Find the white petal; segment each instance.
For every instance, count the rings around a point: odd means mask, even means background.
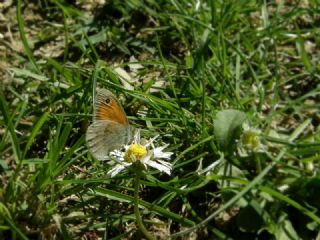
[[[140,131],[138,128],[135,132],[134,136],[133,140],[134,138],[133,142],[137,144],[141,143],[140,142]]]
[[[118,164],[106,173],[108,174],[106,175],[110,175],[111,177],[111,178],[115,176],[125,168],[130,165],[132,164],[128,163],[124,163],[122,164]]]
[[[155,140],[155,139],[159,137],[159,135],[156,135],[156,136],[149,140],[145,145],[145,147],[147,147],[151,145]]]
[[[157,153],[157,156],[155,153],[154,156],[156,158],[161,158],[168,159],[172,156],[173,152],[160,152],[162,153]]]
[[[130,147],[130,145],[126,145],[124,146],[125,152],[124,150],[123,155],[125,155],[125,153]]]
[[[112,162],[116,162],[122,164],[124,161],[124,156],[110,156],[110,160],[109,158],[110,163],[108,164],[112,164]]]
[[[122,151],[118,150],[115,150],[111,152],[110,151],[109,156],[117,159],[121,161],[122,161],[124,157],[124,153]]]
[[[169,176],[171,173],[171,167],[166,166],[158,163],[154,161],[147,161],[149,162],[144,162],[148,165],[154,168],[159,170],[159,171],[167,173]]]
[[[149,161],[153,161],[151,160],[151,156],[153,156],[153,151],[148,151],[148,154],[144,157],[143,158],[142,160],[141,158],[141,162],[147,164],[148,164]]]
[[[164,166],[168,168],[172,169],[172,164],[168,162],[161,160],[157,160],[157,162],[158,162]]]
[[[168,144],[161,147],[158,147],[153,150],[154,152],[154,158],[164,158],[169,159],[173,153],[174,152],[162,152],[162,150],[164,150],[168,145]]]

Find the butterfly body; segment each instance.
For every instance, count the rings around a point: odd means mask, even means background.
[[[114,95],[109,91],[105,89],[102,89],[97,92],[97,97],[95,101],[93,123],[89,126],[86,134],[86,138],[87,146],[90,152],[96,159],[101,160],[105,160],[109,152],[113,150],[117,149],[126,144],[132,139],[133,128],[129,124],[127,117],[121,105]]]

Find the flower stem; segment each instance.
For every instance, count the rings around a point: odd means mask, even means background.
[[[151,240],[155,240],[155,239],[145,227],[142,221],[141,216],[139,210],[139,195],[140,177],[140,173],[136,173],[136,175],[134,185],[134,211],[137,223],[138,226],[140,230],[144,235],[147,239]]]

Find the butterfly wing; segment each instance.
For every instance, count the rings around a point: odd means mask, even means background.
[[[113,121],[120,124],[127,125],[129,124],[127,117],[120,103],[117,99],[109,90],[105,89],[101,89],[97,92],[97,96],[95,101],[94,110],[94,120],[108,120]]]
[[[132,134],[131,132],[131,128],[132,127],[105,120],[96,120],[89,126],[87,131],[86,138],[87,146],[91,154],[98,160],[106,160],[109,152],[113,150],[121,148],[123,145],[128,143],[131,139]]]
[[[87,146],[89,150],[93,157],[99,160],[105,160],[107,157],[109,152],[115,149],[117,149],[128,143],[131,140],[133,128],[129,124],[128,120],[124,111],[121,105],[114,95],[109,91],[105,89],[100,89],[97,93],[97,97],[95,102],[94,111],[93,123],[89,126],[87,131],[86,138]]]

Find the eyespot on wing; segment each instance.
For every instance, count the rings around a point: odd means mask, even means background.
[[[120,124],[125,124],[125,125],[129,124],[128,120],[123,108],[120,103],[114,95],[108,90],[104,89],[100,89],[97,93],[97,97],[95,103],[94,119],[97,120],[108,120],[116,122]]]

